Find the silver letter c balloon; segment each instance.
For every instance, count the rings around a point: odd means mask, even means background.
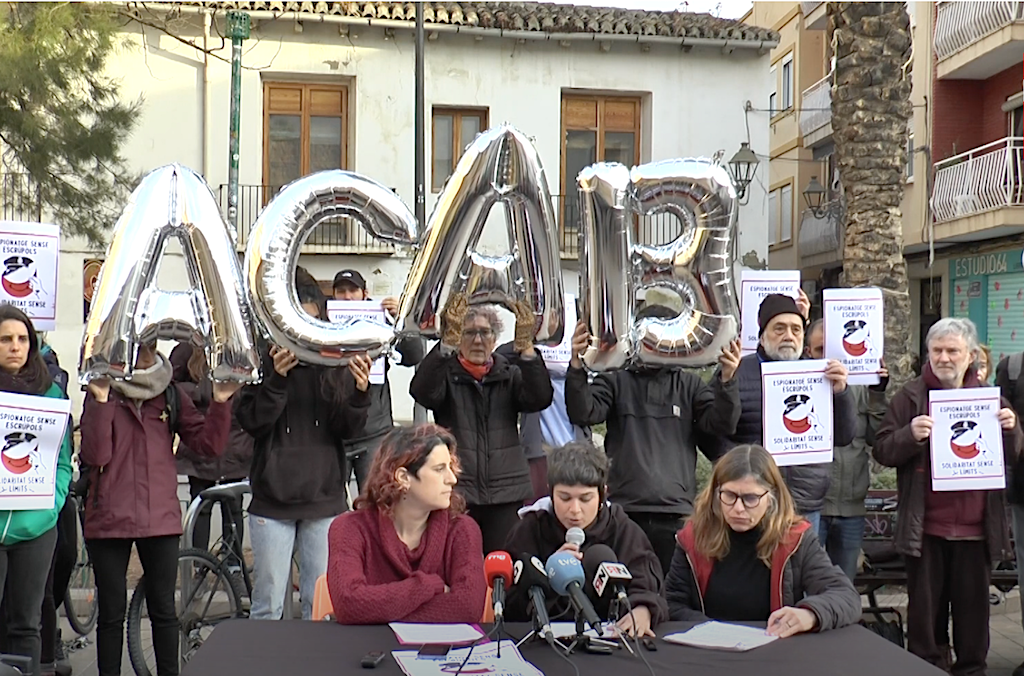
[[[628,170],[622,164],[598,164],[585,168],[578,177],[582,216],[581,249],[581,319],[587,323],[593,340],[582,359],[591,370],[604,371],[620,368],[632,362],[655,366],[701,366],[714,363],[721,349],[736,336],[738,310],[733,271],[737,222],[736,194],[726,169],[708,159],[679,159],[646,164]],[[681,234],[669,243],[653,246],[634,243],[634,219],[639,215],[647,216],[662,212],[670,213],[681,221]],[[673,319],[636,318],[638,292],[658,287],[668,289],[683,299],[683,311]]]

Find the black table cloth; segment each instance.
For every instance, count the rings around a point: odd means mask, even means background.
[[[416,649],[400,646],[388,626],[342,626],[331,622],[233,620],[219,625],[182,671],[182,676],[218,676],[241,674],[248,676],[290,676],[298,674],[398,676],[403,673],[389,652],[396,649]],[[766,676],[941,676],[943,672],[862,627],[854,626],[833,631],[786,638],[744,653],[737,653],[684,647],[657,640],[658,651],[644,651],[657,676],[679,674],[690,676],[721,676],[726,673]],[[610,655],[575,653],[571,657],[583,676],[599,674],[606,676],[642,676],[650,673],[641,660],[621,649]],[[573,676],[574,670],[544,643],[531,641],[521,646],[522,655],[549,676]],[[362,655],[377,650],[389,653],[375,670],[361,668]],[[658,637],[690,628],[691,623],[667,623],[658,627]],[[519,639],[530,631],[527,624],[506,625],[512,636]]]

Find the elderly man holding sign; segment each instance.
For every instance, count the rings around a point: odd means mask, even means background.
[[[1003,467],[1018,458],[1024,441],[1016,415],[995,388],[982,388],[974,367],[979,349],[977,330],[970,320],[944,317],[931,327],[926,338],[928,358],[921,376],[911,381],[895,396],[877,434],[872,454],[881,464],[897,468],[900,514],[895,533],[895,547],[906,559],[908,586],[908,649],[921,658],[955,674],[985,673],[989,642],[989,585],[992,562],[1011,557],[1003,491],[1005,480]],[[948,653],[935,639],[945,633],[946,604],[951,608],[956,665],[947,665]],[[988,454],[978,446],[977,439],[987,437]],[[983,476],[994,469],[997,476],[994,484]],[[1003,458],[992,458],[1001,442]]]

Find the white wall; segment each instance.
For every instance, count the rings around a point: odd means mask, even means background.
[[[696,48],[687,53],[672,45],[652,45],[646,53],[635,43],[613,42],[606,53],[595,42],[573,42],[568,49],[553,43],[486,37],[481,40],[442,32],[426,49],[427,162],[429,187],[431,105],[488,107],[490,124],[511,123],[536,141],[552,194],[560,193],[561,95],[569,89],[641,95],[643,102],[641,153],[643,162],[687,156],[710,156],[722,149],[727,160],[747,138],[744,102],[765,102],[769,91],[768,55],[741,48],[728,55],[716,48]],[[414,202],[414,48],[412,31],[397,30],[393,39],[384,39],[383,29],[362,27],[340,37],[337,25],[307,21],[299,34],[290,21],[261,21],[245,45],[242,91],[240,183],[262,184],[263,83],[266,79],[347,83],[349,87],[349,168],[394,187],[410,207]],[[129,31],[126,47],[108,63],[108,72],[120,80],[122,97],[143,100],[136,128],[123,148],[132,165],[141,172],[175,161],[203,173],[214,190],[227,181],[230,64],[202,53],[152,29]],[[66,242],[62,261],[58,329],[50,338],[68,368],[77,361],[82,325],[80,262],[89,254],[80,243]],[[396,256],[303,256],[301,263],[320,279],[330,279],[341,267],[359,268],[369,281],[372,295],[400,294],[410,261]],[[765,195],[763,186],[755,180],[748,205],[740,209],[739,256],[753,251],[761,261],[767,259]],[[405,376],[411,369],[397,369],[393,387],[397,418],[412,417]],[[768,128],[763,116],[750,115],[750,146],[761,155],[768,154]],[[483,248],[490,254],[507,250],[502,228],[489,228]],[[177,24],[185,38],[203,42],[199,18]],[[566,289],[577,289],[578,274],[566,273]],[[438,196],[428,192],[426,209],[431,209]],[[216,54],[230,60],[230,43]],[[184,282],[179,278],[167,281],[168,289]],[[221,45],[214,32],[210,46]],[[161,277],[172,277],[169,264]]]

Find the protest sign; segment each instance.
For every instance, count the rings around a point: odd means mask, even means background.
[[[562,340],[558,346],[550,347],[540,345],[536,348],[541,354],[546,364],[549,368],[553,366],[562,371],[566,370],[572,356],[571,351],[572,338],[577,322],[577,314],[576,299],[573,294],[565,293],[564,298],[565,327]]]
[[[0,221],[0,298],[0,303],[8,303],[24,311],[39,332],[55,330],[57,276],[60,242],[59,229],[57,225],[30,222]]]
[[[347,320],[363,320],[386,326],[391,324],[387,321],[386,312],[378,301],[367,300],[361,301],[327,300],[328,321],[337,323]],[[385,380],[385,361],[386,357],[382,355],[373,362],[368,380],[372,384],[383,384]]]
[[[932,475],[932,489],[936,491],[953,491],[987,489],[1002,489],[1006,486],[1001,427],[997,416],[1001,406],[999,388],[967,388],[947,390],[932,390],[929,394],[929,415],[933,420],[930,444]]]
[[[833,406],[832,383],[824,377],[827,360],[799,360],[795,361],[765,362],[761,364],[763,392],[763,424],[764,446],[772,455],[779,466],[832,462],[833,456]]]
[[[741,347],[744,352],[755,352],[759,343],[758,313],[761,303],[766,296],[777,293],[790,296],[795,299],[799,298],[800,271],[765,271],[743,270],[741,282]]]
[[[0,392],[0,461],[0,510],[52,509],[55,505],[55,481],[58,455],[65,435],[71,405],[69,400]]]
[[[824,355],[825,359],[841,361],[848,371],[848,385],[874,385],[879,383],[884,344],[882,291],[876,288],[856,288],[852,289],[827,289],[823,291],[823,307]]]

